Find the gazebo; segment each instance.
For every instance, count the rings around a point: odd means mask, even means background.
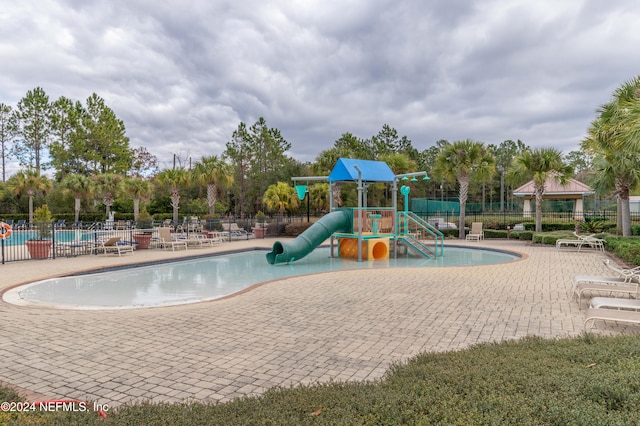
[[[574,220],[584,221],[583,213],[584,207],[584,197],[594,193],[593,189],[587,185],[575,179],[569,179],[565,185],[561,185],[555,178],[555,175],[550,175],[545,182],[545,190],[543,194],[543,199],[553,199],[557,200],[561,199],[565,200],[568,199],[575,200],[573,214]],[[519,197],[524,197],[523,217],[532,217],[531,200],[535,201],[534,184],[533,180],[512,191],[513,195]]]

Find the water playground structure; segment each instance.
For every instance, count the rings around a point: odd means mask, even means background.
[[[324,216],[292,241],[276,241],[266,257],[269,264],[289,263],[303,258],[326,240],[330,239],[331,255],[343,258],[350,258],[358,261],[387,259],[402,254],[436,258],[444,255],[444,235],[427,221],[410,211],[408,207],[408,196],[411,188],[404,184],[399,188],[398,183],[410,180],[416,182],[421,175],[424,180],[430,180],[426,172],[418,172],[395,175],[385,162],[344,158],[340,158],[328,176],[304,177],[293,177],[294,182],[328,181],[330,185],[330,213]],[[358,207],[342,208],[334,207],[332,194],[335,185],[343,182],[357,183],[358,199]],[[392,207],[367,207],[367,185],[378,183],[390,184],[392,191]],[[397,200],[398,189],[404,197],[404,210],[398,210]],[[299,199],[304,199],[307,185],[296,185]]]

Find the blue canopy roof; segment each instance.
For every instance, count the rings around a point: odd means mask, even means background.
[[[354,166],[358,167],[362,173],[362,180],[372,182],[393,182],[395,178],[395,174],[393,172],[385,162],[379,161],[364,160],[345,158],[340,158],[332,170],[328,178],[328,182],[345,181],[358,181],[358,171]]]

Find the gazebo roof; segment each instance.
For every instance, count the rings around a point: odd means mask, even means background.
[[[345,158],[340,158],[332,170],[328,178],[328,182],[345,181],[358,181],[358,170],[353,166],[357,166],[361,172],[363,181],[374,182],[394,182],[395,175],[386,162]]]
[[[549,197],[580,198],[586,195],[590,195],[594,193],[593,189],[587,185],[575,179],[569,179],[565,185],[561,185],[555,178],[555,175],[551,174],[545,181],[545,187],[544,196]],[[525,197],[534,195],[534,182],[531,180],[513,191],[513,196]]]

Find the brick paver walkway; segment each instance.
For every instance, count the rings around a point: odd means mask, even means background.
[[[258,394],[271,387],[330,381],[362,380],[380,378],[391,363],[406,360],[420,352],[454,350],[478,343],[536,335],[550,338],[580,335],[583,331],[583,313],[568,294],[574,274],[610,275],[601,261],[603,253],[579,252],[507,240],[477,243],[449,242],[506,249],[526,254],[525,260],[493,266],[361,270],[326,273],[271,282],[226,300],[174,307],[119,311],[76,311],[16,306],[0,302],[0,380],[41,397],[90,399],[111,406],[134,401],[178,401],[189,399],[208,401],[227,401],[238,396]],[[0,265],[0,289],[46,277],[110,265],[207,253],[226,249],[271,244],[272,240],[227,243],[223,247],[182,252],[140,251],[125,257],[82,256],[70,259],[16,262]],[[598,322],[598,334],[639,333],[640,327]]]

